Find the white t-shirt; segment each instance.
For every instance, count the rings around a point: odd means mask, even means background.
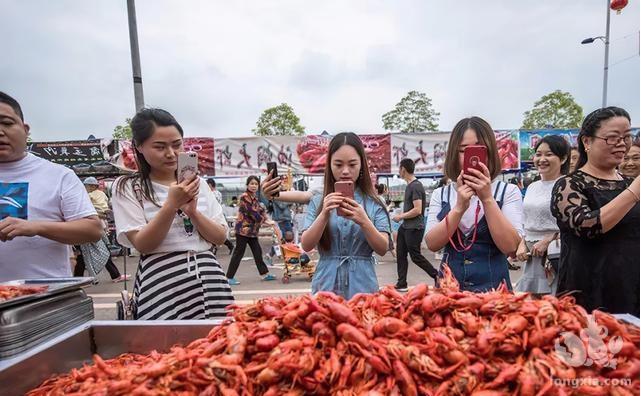
[[[72,221],[95,215],[97,214],[82,183],[72,170],[29,154],[21,160],[7,163],[0,163],[0,220],[9,216],[33,221],[49,221],[53,222]],[[10,241],[0,243],[0,281],[30,278],[61,277],[72,276],[69,258],[69,249],[67,245],[39,236],[33,237],[18,237]]]
[[[312,193],[312,195],[320,194],[322,195],[324,191],[324,178],[322,177],[315,177],[310,180],[308,188],[308,191]]]
[[[510,222],[520,235],[524,235],[523,226],[523,211],[522,196],[517,186],[511,184],[507,184],[501,210],[504,215]],[[431,196],[426,227],[426,234],[433,227],[439,223],[437,216],[441,210],[441,191],[445,188],[447,192],[448,185],[435,189]],[[476,208],[479,201],[478,196],[472,196],[469,207],[463,215],[459,224],[459,228],[462,232],[467,233],[473,228]],[[457,201],[456,183],[451,183],[449,189],[449,197],[450,207],[453,208]],[[499,181],[495,179],[491,186],[493,195]],[[481,204],[478,220],[480,221],[485,212]],[[499,195],[501,194],[503,187],[500,188]],[[442,197],[444,201],[447,201],[446,197]]]
[[[117,193],[115,186],[119,184],[117,179],[112,188],[112,205],[116,227],[117,239],[120,244],[132,248],[134,247],[129,240],[126,233],[135,230],[141,230],[161,209],[148,200],[143,200],[144,212],[134,192],[131,181],[126,182],[124,194]],[[212,245],[200,236],[196,224],[191,237],[186,233],[182,217],[176,214],[173,222],[166,236],[159,246],[149,253],[161,253],[181,251],[191,251],[200,252],[210,249]],[[227,232],[227,223],[223,214],[223,210],[205,181],[201,179],[197,207],[199,211],[223,226]],[[162,206],[167,199],[169,188],[163,185],[151,182],[153,187],[158,204]]]
[[[552,190],[557,180],[546,181],[540,180],[529,184],[523,203],[524,211],[525,237],[526,241],[539,241],[548,235],[559,231],[556,219],[552,214],[551,209]]]

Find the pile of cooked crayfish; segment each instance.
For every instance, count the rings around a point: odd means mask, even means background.
[[[42,293],[48,290],[48,286],[45,285],[41,286],[15,285],[0,285],[0,302],[6,301],[15,298],[35,294]]]
[[[251,305],[234,307],[230,319],[212,329],[206,338],[198,339],[185,346],[174,346],[167,353],[125,354],[106,361],[94,354],[93,363],[46,381],[28,395],[56,395],[79,394],[104,395],[301,395],[468,395],[483,396],[506,395],[639,395],[639,329],[597,310],[590,315],[569,296],[535,298],[526,294],[515,294],[502,287],[486,293],[461,292],[455,280],[446,268],[446,275],[436,290],[422,283],[403,296],[390,286],[375,294],[358,294],[348,301],[328,292],[285,298],[266,298]]]

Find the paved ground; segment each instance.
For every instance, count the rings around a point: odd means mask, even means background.
[[[282,283],[281,278],[283,273],[282,260],[277,258],[273,261],[275,266],[269,269],[278,279],[274,281],[264,282],[259,276],[249,249],[248,248],[241,264],[236,277],[242,284],[232,287],[236,300],[241,303],[250,303],[254,300],[270,295],[288,295],[306,293],[310,291],[310,282],[304,277],[295,277],[291,279],[289,284]],[[137,257],[128,257],[126,261],[126,272],[132,275],[132,280],[128,282],[115,284],[111,282],[107,272],[103,271],[99,276],[100,283],[87,289],[88,294],[94,298],[95,315],[96,319],[109,320],[116,318],[115,302],[119,300],[120,292],[125,287],[131,292],[138,259]],[[380,260],[376,269],[379,285],[393,284],[397,281],[396,268],[396,261],[390,253]],[[408,276],[408,282],[410,286],[425,282],[433,284],[432,280],[419,268],[410,262]],[[218,252],[218,258],[225,271],[229,263],[230,257],[227,248],[223,246]],[[114,261],[120,271],[124,272],[125,263],[123,257],[118,257]],[[521,277],[521,271],[511,271],[511,279],[514,284]],[[423,252],[430,261],[435,264],[439,262],[424,247]],[[267,251],[267,238],[262,243],[264,253]]]

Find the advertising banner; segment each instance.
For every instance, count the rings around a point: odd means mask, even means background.
[[[499,156],[500,157],[503,171],[510,170],[515,170],[520,168],[519,137],[519,130],[501,130],[499,131],[495,131],[495,134]]]
[[[392,164],[391,169],[391,173],[398,174],[401,160],[405,158],[410,158],[414,160],[415,164],[415,174],[441,174],[443,171],[443,167],[447,151],[447,147],[450,133],[432,133],[428,134],[391,134],[391,158]]]
[[[266,162],[276,162],[279,169],[279,174],[285,174],[290,168],[294,174],[323,174],[327,158],[328,147],[332,137],[319,135],[310,135],[301,137],[262,137],[227,139],[215,139],[215,164],[217,176],[239,176],[258,175],[266,170]],[[359,135],[366,152],[371,170],[376,173],[390,173],[390,134],[384,135]]]
[[[544,137],[550,135],[559,135],[564,137],[570,143],[571,147],[577,147],[578,145],[577,139],[579,133],[579,129],[545,129],[543,130],[520,130],[519,142],[521,157],[521,161],[527,162],[531,162],[534,154],[534,149],[539,141]],[[639,138],[639,128],[631,128],[631,132],[635,137],[637,142]]]
[[[27,147],[28,151],[37,156],[57,164],[63,165],[68,167],[78,174],[82,175],[95,174],[109,174],[118,173],[118,169],[109,162],[110,154],[117,151],[117,142],[110,139],[95,139],[91,140],[64,141],[46,142],[35,142],[29,143]]]
[[[263,137],[220,139],[215,139],[214,162],[216,176],[240,176],[259,175],[266,170],[266,162],[277,162],[279,174],[284,174],[290,168],[296,173],[300,173],[302,168],[296,151],[299,138],[290,136],[280,136],[278,137]]]
[[[183,146],[186,151],[194,151],[198,153],[199,165],[199,170],[202,176],[214,176],[214,138],[208,138],[188,137],[184,139]],[[136,170],[137,168],[133,151],[130,141],[120,141],[120,155],[116,156],[115,161],[116,165],[121,168],[131,170]]]

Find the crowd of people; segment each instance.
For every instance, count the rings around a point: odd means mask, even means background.
[[[331,291],[346,298],[379,290],[375,257],[393,251],[397,261],[397,290],[407,291],[408,257],[438,284],[446,263],[463,290],[482,292],[504,285],[512,289],[508,260],[525,261],[525,268],[515,290],[541,295],[572,293],[583,307],[639,316],[639,145],[631,133],[629,114],[615,106],[595,110],[584,119],[575,149],[562,137],[548,136],[537,143],[533,162],[541,179],[527,186],[524,197],[518,185],[501,181],[501,163],[492,126],[479,116],[461,119],[450,134],[442,184],[432,194],[428,204],[424,186],[414,175],[414,160],[402,159],[399,176],[407,183],[402,207],[392,208],[385,201],[386,187],[374,185],[363,144],[355,133],[338,133],[330,141],[322,184],[301,192],[286,189],[282,180],[270,173],[264,179],[252,175],[246,179],[246,191],[236,200],[235,245],[230,241],[230,229],[214,179],[207,181],[195,175],[179,181],[176,174],[178,153],[183,151],[183,128],[169,112],[159,109],[142,109],[131,120],[133,150],[139,171],[116,179],[112,188],[112,212],[95,188],[97,181],[90,178],[83,182],[70,170],[37,157],[26,151],[29,129],[18,101],[0,92],[0,280],[71,276],[69,245],[77,246],[84,257],[73,274],[96,271],[95,266],[85,264],[89,257],[98,254],[105,231],[104,217],[113,214],[118,244],[141,252],[134,283],[133,310],[136,319],[201,319],[221,316],[234,300],[232,287],[240,283],[234,278],[248,244],[260,277],[267,282],[276,279],[266,264],[258,238],[261,225],[271,225],[281,242],[301,252],[318,251],[319,258],[312,281],[312,292]],[[466,146],[485,146],[488,160],[475,168],[463,169]],[[216,246],[227,245],[232,258],[225,273],[217,258]],[[440,252],[441,261],[435,268],[421,252],[422,241],[432,252]],[[109,260],[104,264],[114,281],[127,279]],[[349,197],[336,190],[336,182],[352,183],[355,193]],[[294,204],[307,205],[306,214],[300,211]]]

